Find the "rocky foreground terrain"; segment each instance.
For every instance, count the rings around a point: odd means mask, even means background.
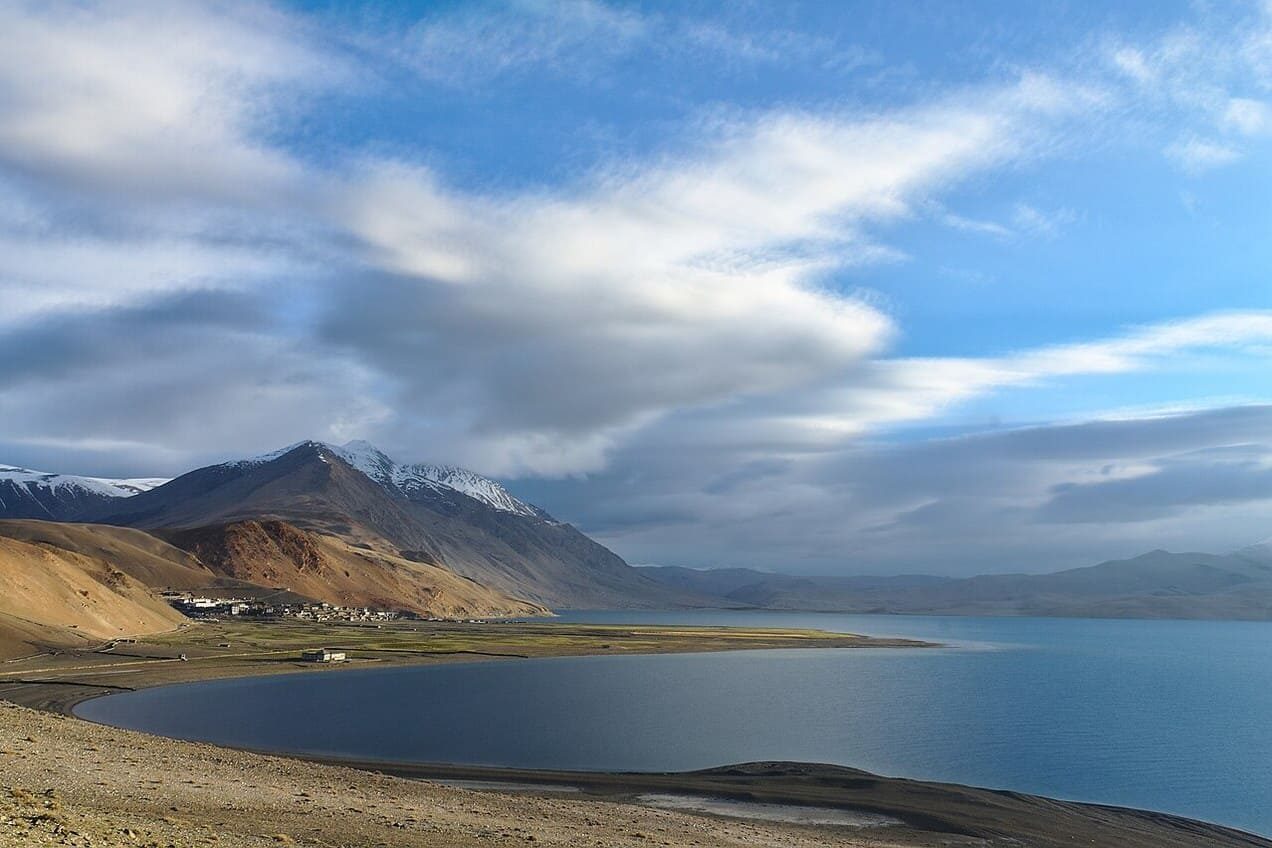
[[[853,833],[829,833],[814,828],[732,822],[613,802],[467,791],[433,783],[166,740],[0,703],[0,845],[145,846],[276,846],[280,845],[399,846],[640,846],[663,845],[734,846],[892,845],[889,839]]]
[[[615,774],[610,794],[480,792],[341,766],[274,757],[158,738],[0,702],[0,846],[120,846],[152,848],[306,845],[327,846],[631,846],[757,846],[789,848],[820,846],[987,846],[1104,846],[1122,848],[1184,848],[1188,846],[1270,846],[1272,842],[1225,829],[1152,814],[1069,804],[1019,795],[853,775],[849,787],[880,787],[879,799],[925,796],[927,813],[906,823],[872,827],[824,826],[733,819],[655,809],[636,803]],[[666,778],[716,787],[732,770]]]

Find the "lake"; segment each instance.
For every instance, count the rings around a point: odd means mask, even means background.
[[[426,762],[451,762],[555,769],[684,770],[752,760],[799,760],[842,764],[888,775],[946,781],[1172,812],[1272,835],[1272,623],[877,616],[712,611],[638,612],[569,612],[563,621],[804,627],[942,641],[947,649],[835,649],[525,660],[216,681],[158,688],[93,700],[76,709],[84,718],[167,735],[261,749]]]

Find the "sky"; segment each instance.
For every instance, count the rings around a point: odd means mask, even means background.
[[[636,563],[746,567],[807,574],[1039,572],[1162,549],[1228,551],[1272,536],[1272,2],[629,2],[28,2],[0,0],[0,462],[53,471],[111,476],[165,475],[306,439],[371,441],[399,460],[452,462],[495,477]]]

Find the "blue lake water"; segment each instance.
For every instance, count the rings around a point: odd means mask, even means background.
[[[837,763],[889,775],[958,782],[1082,800],[1169,811],[1272,835],[1272,623],[867,616],[734,612],[624,612],[570,612],[566,621],[793,626],[930,639],[951,645],[941,650],[793,650],[684,655],[569,658],[387,669],[207,682],[139,691],[86,702],[77,711],[84,718],[179,737],[264,749],[428,762],[454,762],[561,769],[682,770],[753,760],[796,760]]]

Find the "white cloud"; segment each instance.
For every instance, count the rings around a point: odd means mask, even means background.
[[[969,233],[989,236],[1001,239],[1012,239],[1024,236],[1052,238],[1058,235],[1063,228],[1075,220],[1076,216],[1071,210],[1063,209],[1044,211],[1034,206],[1022,202],[1014,205],[1010,215],[1010,225],[993,220],[966,217],[938,208],[936,215],[937,220],[953,229]]]
[[[1272,491],[1267,436],[1272,406],[1247,406],[1107,421],[1096,420],[888,443],[855,441],[805,456],[748,461],[735,449],[721,449],[712,441],[685,444],[677,434],[649,435],[616,455],[612,471],[591,478],[587,487],[566,488],[550,506],[571,511],[581,523],[631,559],[700,566],[749,566],[796,573],[828,573],[1047,571],[1138,554],[1155,547],[1227,551],[1261,538]]]
[[[1206,353],[1235,362],[1257,359],[1272,340],[1272,312],[1257,311],[1209,315],[1128,330],[1125,334],[1102,340],[1042,347],[998,357],[968,358],[943,357],[872,359],[838,377],[745,404],[735,404],[677,420],[678,438],[731,451],[734,457],[821,455],[842,449],[854,441],[902,425],[937,419],[962,404],[997,393],[1048,385],[1061,388],[1068,379],[1148,372],[1161,367],[1180,367],[1188,358]],[[1143,409],[1133,417],[1147,417]]]
[[[1224,125],[1245,136],[1254,136],[1266,133],[1272,129],[1272,106],[1263,101],[1247,98],[1235,97],[1230,99],[1223,115]]]
[[[1139,44],[1115,42],[1106,55],[1111,66],[1133,86],[1125,96],[1128,110],[1139,115],[1154,115],[1163,127],[1173,128],[1179,137],[1163,147],[1166,157],[1193,175],[1233,163],[1243,157],[1257,137],[1265,136],[1272,126],[1272,113],[1263,98],[1272,82],[1272,13],[1254,7],[1235,5],[1210,9],[1188,23],[1174,26],[1156,39]]]
[[[70,236],[51,234],[41,237],[12,237],[0,232],[0,332],[7,325],[19,325],[35,316],[66,310],[117,307],[166,292],[214,288],[250,289],[298,272],[314,273],[314,267],[300,264],[296,259],[254,246],[202,243],[198,240],[146,235],[125,241],[93,235]]]
[[[1041,77],[1028,77],[1016,85],[956,97],[935,105],[875,115],[772,114],[734,125],[699,153],[676,160],[610,169],[573,191],[517,197],[472,196],[444,188],[429,171],[393,164],[376,165],[348,185],[345,203],[335,213],[366,243],[368,262],[405,279],[377,285],[374,303],[344,303],[331,320],[331,333],[394,376],[433,408],[464,409],[474,439],[485,446],[519,444],[495,470],[552,473],[593,469],[592,464],[569,465],[558,450],[541,462],[533,446],[599,433],[608,441],[674,409],[771,394],[843,373],[881,350],[892,333],[891,319],[858,298],[828,291],[817,284],[827,270],[887,257],[889,249],[868,235],[868,226],[912,215],[917,202],[972,173],[1027,156],[1050,123],[1065,119],[1083,97]],[[581,461],[599,461],[594,442],[586,441]]]
[[[1233,147],[1215,141],[1192,137],[1171,144],[1164,151],[1166,155],[1177,163],[1187,172],[1197,174],[1234,163],[1241,158],[1241,153]]]
[[[300,96],[344,80],[349,72],[340,58],[320,51],[302,21],[264,5],[126,1],[117,3],[13,3],[0,7],[0,325],[58,311],[124,306],[177,291],[217,288],[242,290],[313,273],[311,254],[329,252],[303,212],[323,183],[271,139],[285,123],[296,118]]]
[[[186,202],[192,198],[261,201],[291,188],[301,174],[289,157],[258,139],[272,128],[282,101],[268,96],[273,90],[331,82],[340,65],[307,47],[300,24],[265,6],[227,6],[127,0],[114,4],[16,3],[0,9],[0,98],[5,118],[0,124],[0,162],[57,180]]]
[[[1064,209],[1045,211],[1025,203],[1017,203],[1012,214],[1013,225],[1021,232],[1048,238],[1056,237],[1063,228],[1073,223],[1077,217],[1072,210]]]
[[[941,212],[938,216],[938,220],[943,224],[959,231],[1001,238],[1010,238],[1017,234],[1012,229],[996,221],[971,218],[949,212]]]

